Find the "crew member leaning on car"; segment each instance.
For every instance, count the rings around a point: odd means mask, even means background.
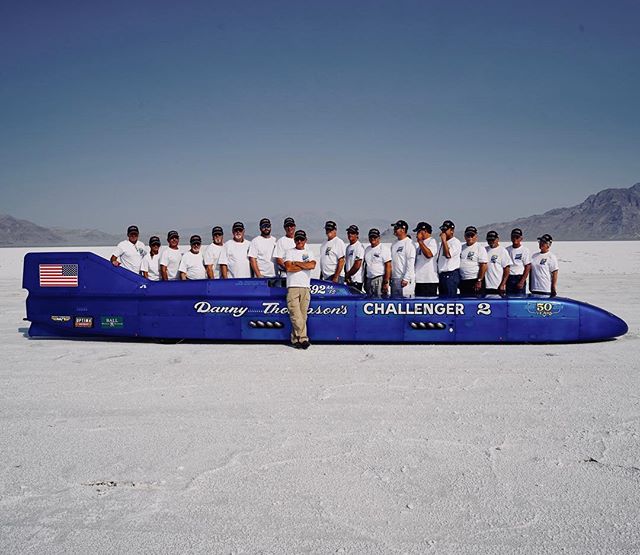
[[[531,269],[529,285],[531,293],[538,294],[547,294],[555,297],[557,293],[558,269],[558,261],[555,255],[550,252],[551,245],[553,241],[549,234],[543,234],[538,240],[540,252],[533,255],[531,261]]]
[[[111,263],[115,266],[121,266],[137,274],[141,273],[140,272],[142,260],[147,251],[143,242],[138,240],[139,234],[138,226],[132,225],[127,228],[127,239],[120,242],[116,247],[110,259]]]

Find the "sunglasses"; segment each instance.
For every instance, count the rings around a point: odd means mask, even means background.
[[[465,233],[465,238],[469,238],[477,236],[476,235],[475,233],[469,232],[470,233]]]

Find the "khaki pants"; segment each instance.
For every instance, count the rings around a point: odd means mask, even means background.
[[[307,322],[308,310],[310,302],[310,292],[309,288],[303,287],[289,287],[287,290],[287,305],[292,326],[291,341],[293,343],[308,341],[307,330]]]

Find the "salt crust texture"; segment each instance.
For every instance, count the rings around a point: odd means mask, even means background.
[[[160,344],[83,340],[28,339],[21,277],[24,249],[0,249],[0,553],[13,553],[638,553],[640,544],[640,242],[553,244],[561,263],[559,293],[609,309],[627,321],[630,333],[615,341],[583,345],[437,346],[385,345],[314,345],[306,352],[280,345]],[[110,249],[98,248],[95,252],[108,257]]]

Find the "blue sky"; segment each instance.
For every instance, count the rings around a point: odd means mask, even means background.
[[[333,212],[355,221],[380,217],[436,222],[449,217],[461,225],[503,221],[579,202],[604,187],[628,187],[640,180],[640,32],[639,2],[473,2],[399,1],[381,2],[39,2],[5,2],[0,5],[0,211],[47,225],[99,228],[117,232],[130,223],[157,228],[197,227],[288,212]]]

